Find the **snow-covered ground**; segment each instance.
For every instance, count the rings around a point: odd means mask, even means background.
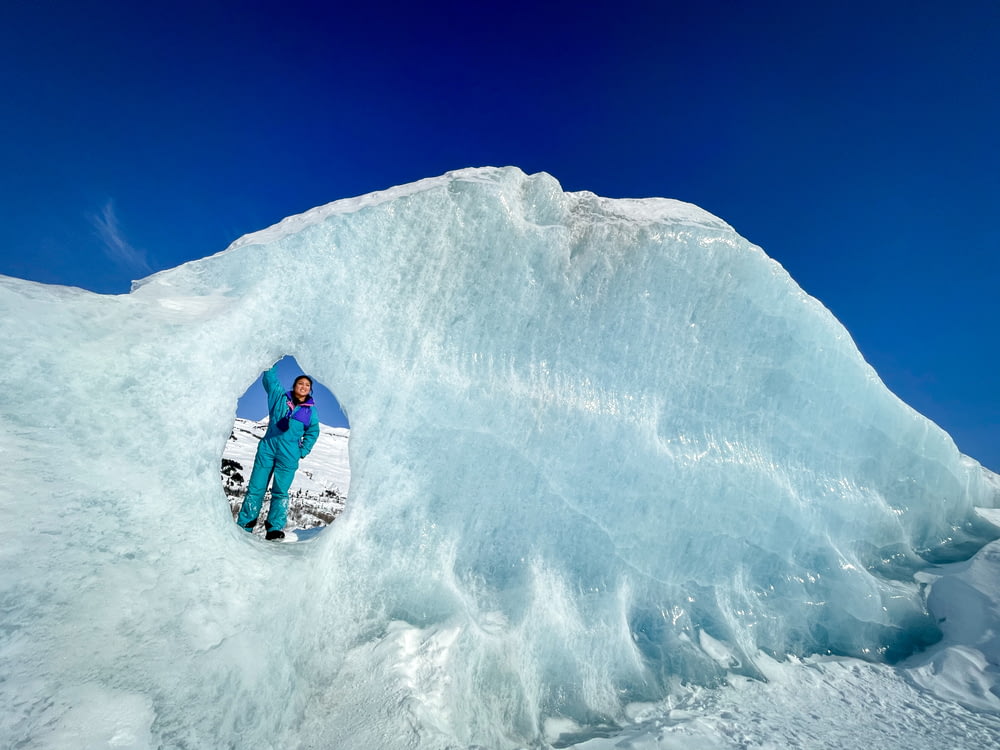
[[[350,470],[348,452],[349,429],[331,427],[321,424],[319,437],[310,454],[300,462],[289,492],[288,529],[306,529],[328,525],[343,511],[350,484]],[[238,513],[252,469],[257,445],[267,429],[268,418],[258,421],[237,418],[222,457],[221,474],[224,488],[234,515]],[[262,516],[266,516],[271,494],[268,490],[262,509]],[[263,522],[257,526],[257,533],[263,533]]]

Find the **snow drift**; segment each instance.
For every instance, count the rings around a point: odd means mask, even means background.
[[[844,654],[877,660],[901,658],[939,637],[913,575],[929,563],[966,558],[992,535],[972,507],[996,505],[995,490],[978,464],[960,455],[949,436],[889,393],[833,316],[762,252],[722,221],[693,206],[665,199],[615,200],[562,191],[553,177],[510,169],[467,170],[315,209],[239,240],[223,253],[151,276],[120,297],[0,278],[5,399],[0,408],[5,483],[0,508],[18,530],[0,546],[2,735],[32,746],[115,741],[117,747],[506,747],[545,742],[567,728],[587,736],[623,721],[626,705],[659,700],[686,685],[715,686],[732,674],[759,677],[754,655]],[[287,353],[335,391],[351,421],[351,492],[346,514],[312,545],[264,545],[234,527],[217,475],[238,397],[262,370]]]

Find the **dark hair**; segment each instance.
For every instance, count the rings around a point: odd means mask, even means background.
[[[301,380],[306,379],[310,384],[310,394],[313,386],[312,378],[304,374],[294,378],[292,390],[289,392],[294,403],[299,404],[304,403],[308,397],[299,398],[294,392],[295,385]]]

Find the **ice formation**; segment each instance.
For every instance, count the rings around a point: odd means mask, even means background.
[[[563,191],[552,177],[511,168],[466,170],[315,209],[239,240],[218,255],[155,274],[121,297],[0,278],[5,399],[0,407],[4,483],[0,505],[9,523],[1,546],[0,735],[27,746],[207,747],[511,747],[544,744],[566,729],[587,737],[627,721],[629,707],[662,700],[689,686],[760,676],[757,657],[834,653],[890,661],[938,637],[913,576],[922,566],[969,555],[991,535],[972,507],[996,505],[996,492],[980,465],[960,455],[949,436],[888,392],[835,318],[761,251],[722,221],[691,205],[665,199],[619,200]],[[262,370],[287,353],[335,391],[351,421],[351,492],[346,513],[312,545],[267,545],[235,528],[219,484],[219,462],[239,397]]]

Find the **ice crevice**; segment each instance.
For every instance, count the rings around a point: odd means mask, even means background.
[[[0,448],[6,475],[0,510],[38,532],[7,536],[0,550],[0,595],[6,618],[0,641],[0,734],[33,748],[121,737],[122,747],[542,747],[567,726],[584,735],[627,723],[640,707],[774,669],[773,660],[827,655],[897,661],[944,634],[926,608],[915,573],[971,555],[998,532],[972,510],[999,506],[997,479],[960,453],[948,435],[890,394],[834,317],[759,248],[695,205],[660,198],[620,200],[564,191],[553,177],[508,167],[464,170],[316,208],[239,239],[222,253],[155,274],[116,297],[0,277],[0,345],[5,393],[15,393],[43,372],[48,386],[44,415],[11,398],[0,405]],[[218,482],[218,465],[239,397],[262,370],[286,353],[335,391],[351,420],[351,491],[346,513],[311,545],[266,547],[236,529]],[[893,563],[865,569],[876,553],[893,556]]]

